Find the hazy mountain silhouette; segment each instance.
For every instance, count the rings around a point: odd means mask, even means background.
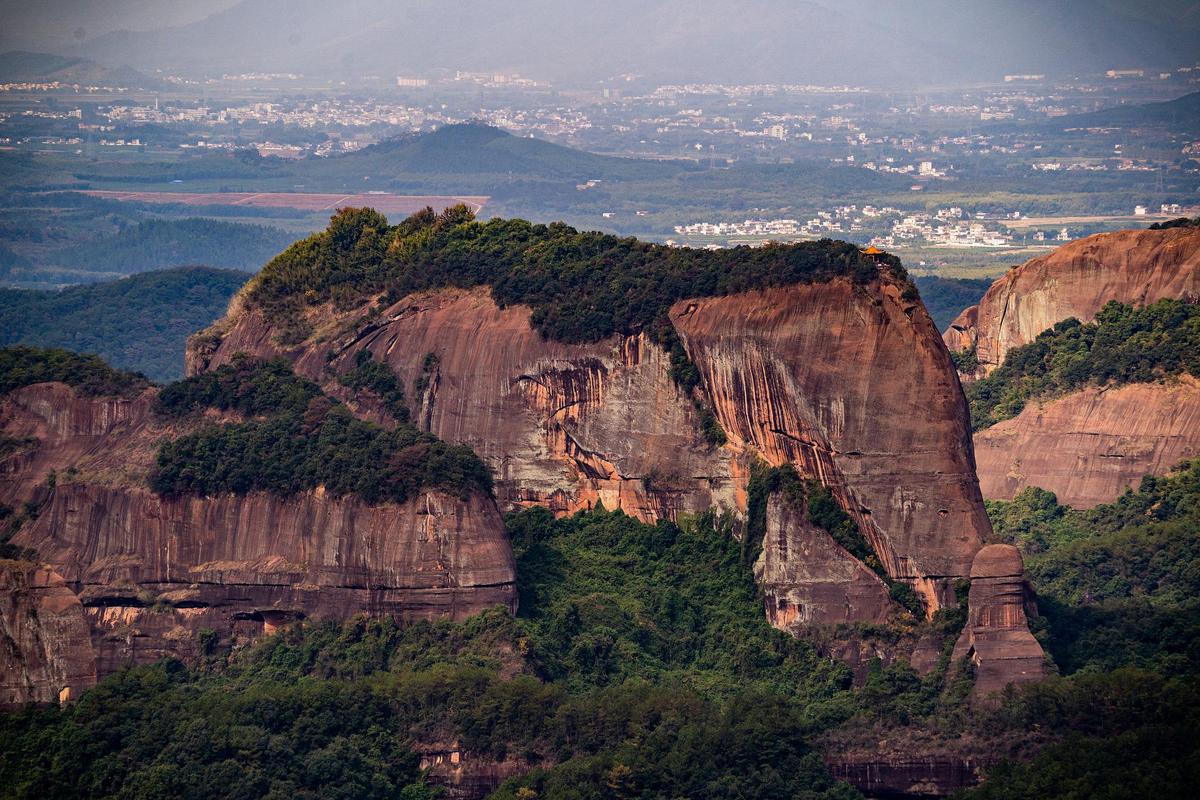
[[[1126,0],[996,0],[987,4],[924,0],[885,3],[880,0],[747,0],[734,4],[705,0],[615,0],[601,4],[565,3],[558,0],[522,0],[485,4],[345,0],[333,6],[324,0],[246,0],[195,23],[148,32],[115,32],[86,41],[80,51],[100,61],[132,60],[135,66],[210,70],[289,70],[311,75],[424,73],[437,69],[510,70],[554,80],[593,81],[629,71],[668,80],[775,81],[882,84],[945,83],[994,78],[1011,71],[1060,73],[1134,65],[1173,66],[1194,61],[1200,25],[1200,4],[1181,0],[1143,4]]]

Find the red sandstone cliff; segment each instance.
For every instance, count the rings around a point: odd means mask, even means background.
[[[96,660],[83,607],[76,593],[50,568],[17,561],[0,561],[0,709],[13,707],[30,701],[44,703],[66,700],[97,682]]]
[[[527,307],[497,308],[488,289],[449,289],[409,296],[381,310],[371,302],[354,311],[335,313],[327,306],[307,311],[313,334],[304,342],[286,346],[260,310],[238,304],[228,318],[189,343],[188,369],[192,374],[228,362],[236,353],[286,357],[299,373],[326,384],[364,348],[389,365],[407,387],[427,387],[409,400],[414,421],[440,438],[469,445],[488,463],[497,479],[497,495],[509,507],[541,502],[564,513],[600,502],[647,520],[716,506],[744,513],[750,462],[759,457],[775,465],[789,463],[826,483],[859,523],[891,575],[913,582],[934,609],[945,597],[947,577],[964,576],[989,529],[975,479],[966,408],[950,359],[923,307],[889,282],[864,287],[837,280],[676,304],[670,318],[702,376],[703,388],[730,440],[721,448],[706,444],[695,408],[670,379],[667,355],[644,335],[616,336],[588,346],[547,341],[532,328]],[[803,575],[786,561],[771,566],[770,575],[797,577],[770,583],[774,600],[810,595],[822,576]],[[819,546],[841,564],[827,575],[857,575],[861,564],[829,547],[831,540]],[[880,609],[864,603],[847,619],[876,620]],[[436,355],[436,367],[425,373],[426,355]]]
[[[252,638],[279,624],[303,618],[344,619],[359,613],[388,614],[401,619],[446,617],[460,619],[497,604],[515,608],[514,565],[500,514],[492,498],[476,492],[464,498],[430,490],[404,504],[368,505],[356,499],[328,497],[320,490],[288,498],[259,494],[163,499],[143,487],[158,438],[175,432],[149,414],[153,390],[132,401],[80,397],[63,384],[38,384],[14,391],[0,401],[0,421],[6,434],[37,441],[0,464],[0,501],[14,507],[30,500],[39,507],[36,518],[25,522],[11,543],[34,550],[50,569],[23,568],[48,588],[27,600],[16,585],[0,587],[0,597],[16,609],[33,609],[24,625],[7,624],[7,637],[18,644],[0,655],[6,684],[0,704],[57,698],[61,688],[86,685],[78,675],[105,675],[123,664],[197,654],[196,632],[211,628],[224,643]],[[64,634],[64,612],[78,628]],[[58,478],[52,488],[46,478],[52,469]]]
[[[1130,230],[1095,235],[1072,242],[1009,271],[991,286],[977,307],[968,308],[953,321],[943,336],[950,350],[957,351],[974,346],[983,373],[1001,365],[1008,350],[1032,341],[1042,331],[1071,316],[1087,322],[1110,300],[1141,305],[1165,298],[1200,298],[1200,228],[1174,228],[1165,230]]]
[[[1135,384],[1109,388],[1090,388],[1042,403],[1031,403],[1017,416],[976,433],[974,437],[981,489],[987,498],[1011,499],[1024,487],[1035,486],[1055,492],[1060,502],[1083,509],[1112,501],[1148,474],[1163,475],[1183,460],[1200,456],[1200,382],[1188,375],[1164,384]]]
[[[1089,388],[1065,397],[1030,404],[1020,415],[977,433],[974,438],[980,486],[986,498],[1009,499],[1027,485],[1054,491],[1062,502],[1082,508],[1111,501],[1147,474],[1161,474],[1200,451],[1200,393],[1194,380],[1186,378],[1168,385],[1142,385],[1108,389]],[[1014,269],[995,282],[978,305],[963,311],[942,336],[952,351],[976,346],[980,376],[1000,366],[1008,350],[1028,342],[1056,323],[1072,316],[1088,322],[1110,300],[1141,305],[1165,298],[1200,299],[1200,228],[1176,228],[1101,234],[1076,241]]]
[[[1040,645],[1028,629],[1026,606],[1032,606],[1032,594],[1024,579],[1023,560],[1016,546],[994,543],[981,549],[972,564],[968,620],[952,654],[953,662],[970,657],[976,671],[972,697],[974,703],[984,705],[996,702],[996,693],[1010,684],[1038,680],[1047,674],[1045,656]]]

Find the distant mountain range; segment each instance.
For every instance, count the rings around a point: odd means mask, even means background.
[[[38,52],[20,51],[0,52],[0,80],[50,83],[56,81],[69,84],[102,85],[155,89],[165,85],[162,80],[148,76],[127,66],[110,67],[82,57],[70,57]]]
[[[745,0],[735,5],[715,0],[611,0],[607,3],[565,3],[558,0],[511,0],[503,5],[345,0],[333,8],[323,0],[244,0],[198,21],[154,30],[121,30],[86,39],[75,48],[77,53],[106,63],[132,62],[135,67],[220,72],[246,70],[293,71],[311,75],[426,74],[439,69],[509,70],[557,81],[592,82],[632,71],[662,80],[746,82],[755,81],[890,85],[961,83],[965,80],[995,79],[1007,72],[1067,73],[1130,66],[1174,66],[1195,61],[1200,31],[1200,5],[1192,0],[1137,2],[1130,0],[997,0],[987,3],[951,3],[944,0],[843,0]]]
[[[1170,125],[1186,127],[1200,125],[1200,92],[1194,92],[1172,100],[1147,104],[1120,106],[1084,114],[1080,114],[1057,118],[1053,122],[1056,127],[1098,127],[1144,125]]]

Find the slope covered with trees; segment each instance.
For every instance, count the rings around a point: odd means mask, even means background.
[[[49,349],[18,346],[0,349],[0,396],[24,386],[45,382],[60,382],[68,384],[85,396],[134,396],[149,385],[149,381],[140,374],[114,369],[96,355],[83,355],[60,349]]]
[[[276,228],[200,218],[149,219],[94,241],[83,242],[48,256],[57,266],[95,272],[128,274],[169,267],[200,264],[216,267],[250,270],[256,269],[293,241],[295,236]]]
[[[96,353],[115,366],[138,371],[159,382],[182,378],[185,338],[223,315],[232,296],[250,276],[242,272],[201,267],[188,267],[144,273],[114,282],[78,286],[54,291],[0,289],[0,346],[18,344],[68,348],[80,352]]]
[[[1086,386],[1156,381],[1183,373],[1200,376],[1200,304],[1165,299],[1141,308],[1110,301],[1096,316],[1095,321],[1085,324],[1074,318],[1065,320],[1039,335],[1035,341],[1007,352],[1004,363],[986,378],[969,383],[964,387],[970,406],[973,426],[977,430],[1017,415],[1030,400],[1053,397]]]
[[[333,495],[353,494],[370,503],[407,501],[425,487],[465,493],[474,490],[491,491],[491,476],[483,462],[466,446],[448,444],[408,424],[406,414],[392,430],[355,418],[345,406],[323,394],[317,384],[295,375],[285,362],[239,358],[230,364],[165,387],[156,400],[156,412],[169,419],[197,418],[204,409],[238,412],[246,421],[220,424],[202,423],[197,430],[162,443],[150,481],[151,488],[163,495],[239,493],[260,490],[286,496],[322,486]]]
[[[327,301],[349,306],[383,290],[393,300],[411,292],[440,287],[488,285],[500,306],[519,303],[533,307],[532,324],[546,336],[566,342],[594,342],[614,333],[630,333],[662,327],[668,307],[684,298],[730,294],[786,284],[826,281],[840,276],[863,284],[884,275],[911,286],[898,258],[864,256],[855,245],[827,240],[756,248],[744,247],[715,251],[667,247],[595,232],[581,232],[561,223],[542,225],[515,219],[478,222],[464,206],[455,206],[438,215],[427,209],[394,226],[373,209],[345,209],[334,216],[328,229],[296,243],[266,265],[249,286],[248,297],[279,318],[292,317],[304,305]]]
[[[1189,797],[1200,777],[1200,599],[1200,460],[1184,464],[1168,477],[1146,477],[1137,491],[1130,491],[1113,503],[1082,511],[1059,505],[1052,493],[1029,487],[1011,502],[988,502],[997,537],[1016,544],[1024,551],[1027,574],[1037,593],[1041,618],[1034,622],[1039,637],[1065,677],[1025,688],[991,723],[1019,727],[1060,728],[1069,733],[1027,762],[1000,766],[971,798],[1126,797]]]
[[[958,314],[965,309],[978,303],[992,283],[990,279],[957,279],[934,276],[922,276],[915,279],[923,301],[938,330],[945,330]]]

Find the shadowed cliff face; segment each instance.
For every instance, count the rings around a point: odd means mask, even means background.
[[[776,493],[769,499],[762,552],[755,566],[755,577],[764,590],[767,617],[775,627],[798,633],[815,623],[830,625],[860,621],[885,622],[890,608],[888,590],[879,577],[834,541],[831,536],[808,521],[804,508],[795,508]]]
[[[978,306],[967,309],[954,320],[943,336],[950,350],[959,351],[974,346],[984,375],[1000,365],[1009,349],[1032,342],[1038,334],[1070,316],[1088,323],[1110,299],[1141,306],[1164,298],[1200,298],[1200,228],[1175,228],[1164,230],[1132,230],[1094,235],[1068,244],[1009,271],[992,285]]]
[[[143,487],[158,438],[180,432],[150,416],[153,390],[134,401],[82,398],[63,384],[39,384],[16,390],[0,401],[0,417],[6,434],[37,437],[37,444],[5,461],[0,501],[13,506],[30,499],[39,506],[36,518],[25,522],[11,543],[34,550],[53,569],[40,596],[5,588],[0,599],[34,611],[23,629],[16,626],[2,674],[22,677],[0,702],[56,699],[61,688],[82,686],[77,675],[103,676],[127,663],[199,655],[197,632],[212,629],[222,643],[250,640],[283,624],[305,618],[345,619],[361,613],[393,616],[399,619],[463,618],[499,604],[515,611],[514,563],[501,517],[493,499],[477,490],[463,497],[426,489],[407,503],[370,506],[352,497],[333,498],[318,490],[284,498],[264,493],[163,499]],[[72,608],[77,628],[65,634],[61,615]],[[66,610],[50,617],[45,595]],[[59,476],[52,488],[45,479],[51,469]],[[44,667],[42,663],[70,663],[70,669]]]
[[[1061,398],[1028,405],[1018,416],[977,432],[974,437],[981,489],[987,498],[1010,500],[1028,485],[1053,491],[1061,503],[1082,509],[1113,501],[1129,487],[1136,487],[1146,474],[1163,475],[1180,462],[1200,455],[1200,382],[1187,375],[1166,384],[1133,384],[1110,388],[1090,387]]]
[[[989,529],[974,474],[966,407],[948,355],[925,311],[891,282],[858,287],[842,279],[676,304],[669,317],[702,375],[702,388],[730,439],[722,448],[706,443],[693,403],[672,383],[666,354],[644,335],[614,336],[592,345],[570,345],[544,339],[530,326],[527,307],[497,308],[487,289],[447,289],[407,297],[375,314],[373,305],[335,315],[327,306],[309,311],[313,336],[299,345],[283,347],[261,310],[243,307],[191,343],[189,373],[215,368],[239,352],[288,358],[300,374],[325,383],[364,348],[389,365],[407,389],[413,420],[442,439],[470,445],[492,468],[501,502],[514,507],[540,502],[563,514],[601,502],[647,521],[716,507],[744,513],[750,464],[758,457],[773,465],[788,463],[826,483],[859,523],[890,575],[911,581],[925,596],[931,612],[945,599],[946,577],[964,576]],[[850,618],[868,620],[879,616],[868,604]],[[841,574],[854,574],[861,565],[849,555]]]
[[[0,561],[0,709],[12,708],[31,701],[43,703],[67,700],[97,682],[96,661],[82,604],[74,591],[66,585],[62,577],[49,568],[17,561]]]

